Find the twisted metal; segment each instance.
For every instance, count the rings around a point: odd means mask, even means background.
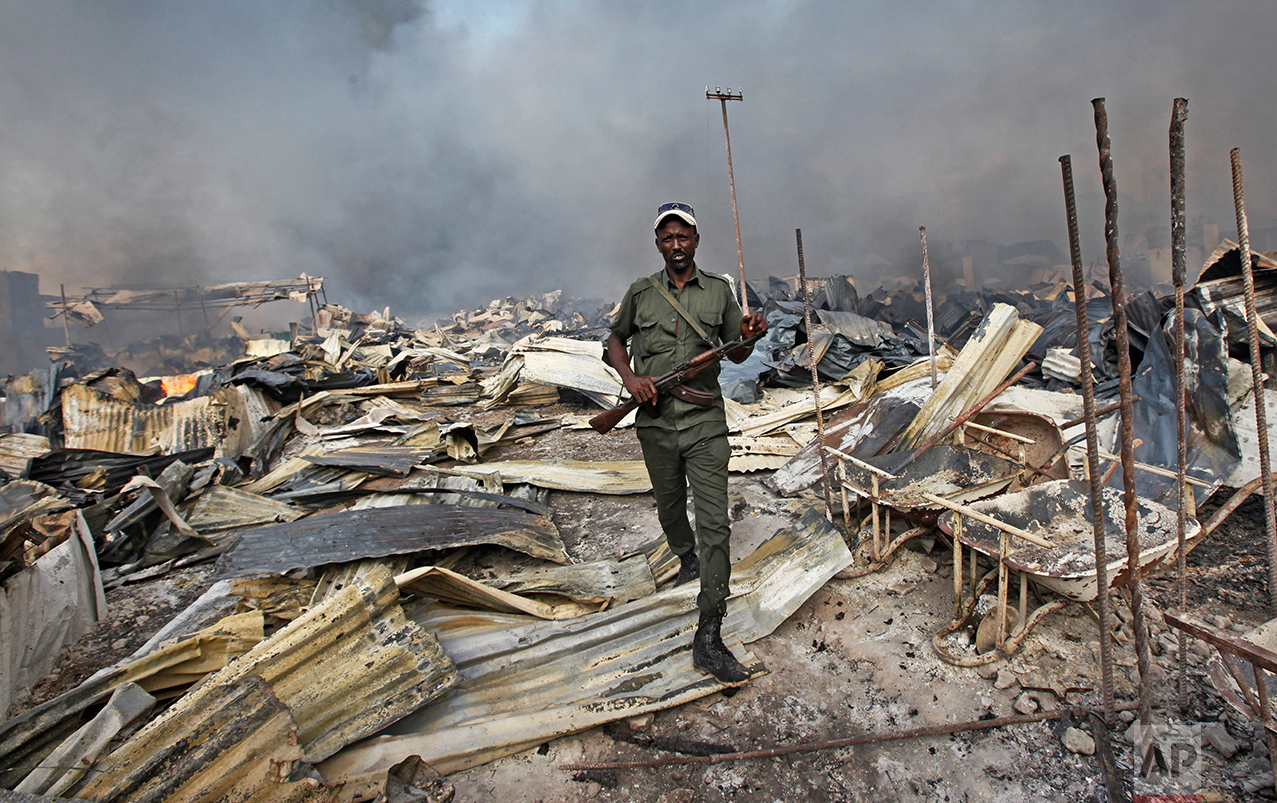
[[[1109,265],[1111,296],[1117,345],[1119,373],[1121,462],[1123,479],[1126,543],[1131,608],[1139,674],[1139,720],[1146,728],[1151,720],[1152,670],[1144,612],[1139,556],[1141,551],[1138,531],[1137,494],[1134,460],[1134,414],[1132,400],[1132,370],[1127,317],[1120,260],[1117,218],[1118,214],[1118,191],[1114,173],[1107,118],[1103,97],[1093,100],[1100,168],[1106,199],[1106,253]]]
[[[1277,613],[1277,521],[1275,517],[1272,478],[1270,472],[1270,461],[1259,334],[1258,330],[1253,271],[1250,251],[1240,154],[1240,149],[1234,148],[1231,153],[1232,176],[1243,278],[1253,386],[1255,396],[1256,422],[1261,475],[1263,479],[1264,505],[1268,559],[1268,582],[1271,608]]]
[[[1097,586],[1097,609],[1100,625],[1100,652],[1102,703],[1106,723],[1113,726],[1113,669],[1111,616],[1107,564],[1105,515],[1098,443],[1097,416],[1089,339],[1089,317],[1086,306],[1086,285],[1083,271],[1074,187],[1070,155],[1060,156],[1065,197],[1077,326],[1078,350],[1081,368],[1088,475],[1089,480]]]

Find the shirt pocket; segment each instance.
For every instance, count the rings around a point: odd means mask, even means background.
[[[660,318],[647,314],[641,314],[636,317],[635,323],[638,330],[633,348],[636,357],[643,358],[671,350],[675,344],[672,327]]]
[[[701,309],[694,313],[699,324],[706,334],[712,338],[721,336],[720,331],[723,319],[723,313],[721,309]],[[716,344],[703,338],[696,334],[704,348],[713,348]]]

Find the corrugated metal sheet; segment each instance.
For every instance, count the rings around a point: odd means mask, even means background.
[[[408,446],[383,446],[381,447],[355,447],[339,450],[322,455],[307,455],[304,459],[311,463],[318,465],[359,470],[378,475],[396,477],[406,477],[412,468],[428,460],[436,455],[436,449]]]
[[[640,461],[590,461],[559,460],[555,461],[502,461],[485,463],[470,469],[455,469],[456,473],[478,476],[498,471],[504,483],[526,483],[550,489],[609,494],[636,494],[649,492],[652,488],[644,463]]]
[[[950,423],[950,415],[959,415],[996,388],[1012,371],[1043,330],[1040,325],[1020,319],[1016,309],[1004,303],[996,303],[960,352],[950,369],[904,433],[899,449],[912,449],[939,432]]]
[[[430,566],[412,570],[395,579],[401,589],[417,596],[426,597],[469,608],[506,613],[525,613],[541,619],[553,620],[574,618],[599,610],[604,601],[585,603],[574,601],[551,604],[485,585],[445,568]]]
[[[550,518],[524,512],[448,505],[419,505],[340,512],[313,516],[301,520],[243,531],[224,563],[229,576],[260,576],[339,562],[480,544],[496,544],[563,565],[571,562]]]
[[[423,404],[435,406],[456,406],[473,404],[480,399],[482,392],[481,386],[476,382],[459,385],[445,385],[423,390],[420,398]]]
[[[833,333],[841,335],[856,344],[874,349],[881,345],[884,337],[894,337],[894,332],[890,325],[851,312],[843,311],[818,310],[819,321]]]
[[[166,454],[213,446],[217,457],[236,457],[252,445],[247,405],[238,391],[227,388],[208,396],[154,408],[140,408],[128,403],[103,397],[86,385],[73,385],[62,390],[62,407],[66,447],[115,452],[140,453],[157,446]]]
[[[772,470],[777,469],[786,464],[790,458],[783,455],[761,454],[741,454],[732,456],[729,460],[729,471],[737,473],[748,473],[765,470]]]
[[[109,756],[105,770],[82,793],[91,799],[129,801],[142,798],[198,801],[290,799],[290,784],[279,783],[301,762],[321,761],[345,745],[377,731],[433,699],[457,681],[457,670],[433,636],[403,616],[392,576],[383,569],[341,590],[197,688]]]
[[[300,471],[313,465],[304,458],[309,456],[323,454],[322,446],[312,445],[303,448],[290,458],[257,480],[242,486],[241,490],[256,494],[267,493],[286,481]]]
[[[75,535],[6,581],[0,588],[0,719],[5,718],[13,701],[25,695],[34,681],[44,676],[53,668],[64,649],[91,629],[105,611],[106,605],[92,536],[81,512],[76,511]]]
[[[262,640],[262,615],[256,611],[225,618],[196,634],[114,667],[103,670],[74,689],[0,725],[0,755],[6,756],[6,766],[0,769],[0,787],[14,785],[36,766],[39,759],[53,749],[67,732],[67,727],[78,722],[82,713],[103,701],[122,683],[133,682],[158,695],[171,696],[174,689],[184,689],[204,677],[223,668],[229,660],[246,653]]]
[[[602,406],[609,407],[617,403],[623,388],[619,375],[602,361],[602,344],[598,342],[549,337],[512,351],[508,354],[500,372],[483,381],[484,392],[491,398],[483,406],[490,408],[505,401],[516,383],[520,381],[573,389],[587,396]]]
[[[779,410],[759,416],[751,417],[740,424],[740,434],[749,437],[755,437],[767,434],[792,421],[815,415],[815,404],[811,397],[811,393],[807,392],[804,398]],[[860,401],[862,393],[859,389],[842,391],[835,386],[825,386],[821,392],[822,411],[827,412]]]
[[[485,580],[484,584],[519,594],[553,594],[580,601],[600,601],[610,599],[614,605],[649,596],[656,592],[656,585],[648,558],[641,554],[623,560],[607,559],[531,571]]]
[[[547,385],[571,388],[584,393],[592,393],[609,400],[610,405],[616,404],[623,387],[618,374],[601,360],[601,356],[544,351],[530,351],[523,354],[524,364],[521,377],[526,381]]]
[[[91,720],[64,741],[31,773],[16,787],[15,791],[50,796],[62,796],[82,779],[109,744],[123,729],[141,721],[154,707],[156,699],[136,684],[127,681],[117,689],[106,706]]]
[[[288,709],[261,678],[249,676],[219,690],[220,695],[208,701],[208,707],[182,719],[160,718],[163,727],[148,726],[109,757],[106,770],[88,783],[80,794],[99,803],[131,803],[135,801],[165,801],[171,803],[212,803],[232,800],[242,803],[306,800],[335,801],[334,790],[309,781],[289,782],[285,780],[302,755],[297,743],[297,727]]]
[[[328,780],[388,768],[409,755],[417,755],[444,774],[472,767],[556,737],[618,719],[672,707],[722,689],[715,679],[692,669],[690,645],[697,618],[695,584],[688,584],[572,621],[544,622],[520,616],[463,612],[430,605],[413,617],[436,634],[458,667],[463,680],[447,694],[391,727],[385,735],[347,748],[317,767]],[[767,636],[852,558],[838,531],[813,509],[791,528],[780,532],[733,568],[732,587],[723,633],[734,653],[756,674],[764,669],[741,645]]]
[[[1199,278],[1190,291],[1200,299],[1203,310],[1209,313],[1222,308],[1245,321],[1244,280],[1241,274],[1240,249],[1237,243],[1225,238],[1206,260],[1201,275],[1215,277],[1208,279]],[[1251,251],[1254,283],[1254,302],[1259,319],[1257,323],[1261,335],[1270,342],[1276,338],[1272,330],[1277,327],[1277,262],[1262,253]]]
[[[291,522],[307,514],[306,510],[238,489],[221,486],[215,486],[201,496],[186,521],[204,536],[271,523]]]
[[[37,457],[50,451],[50,442],[46,436],[24,433],[7,433],[0,436],[0,468],[12,478],[18,478],[26,469],[31,459]]]

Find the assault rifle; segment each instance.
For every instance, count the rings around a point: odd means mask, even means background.
[[[683,383],[692,378],[711,365],[718,363],[728,352],[753,346],[766,332],[728,342],[698,355],[678,365],[669,372],[652,380],[658,393],[668,393],[684,400],[705,406],[713,402],[710,394],[690,388],[683,387]],[[630,399],[592,418],[589,423],[599,434],[605,434],[615,427],[623,418],[640,405],[635,398]],[[648,407],[652,414],[657,415],[655,401]]]

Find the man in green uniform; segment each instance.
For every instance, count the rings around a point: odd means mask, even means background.
[[[657,249],[665,261],[664,269],[631,285],[613,321],[607,343],[608,362],[618,371],[628,392],[644,405],[637,413],[636,428],[657,503],[659,520],[672,551],[681,559],[677,584],[700,578],[699,621],[693,644],[693,665],[728,685],[738,685],[748,680],[747,670],[724,645],[721,635],[730,571],[730,524],[727,500],[729,447],[724,403],[718,383],[719,367],[715,364],[669,394],[658,394],[651,379],[722,343],[766,332],[766,319],[756,311],[744,316],[728,279],[699,269],[693,260],[699,239],[692,207],[679,203],[661,204],[654,225]],[[690,527],[686,506],[689,481],[693,492],[696,532]],[[729,359],[742,363],[753,347],[728,352]],[[654,399],[658,414],[654,416],[648,406]]]

